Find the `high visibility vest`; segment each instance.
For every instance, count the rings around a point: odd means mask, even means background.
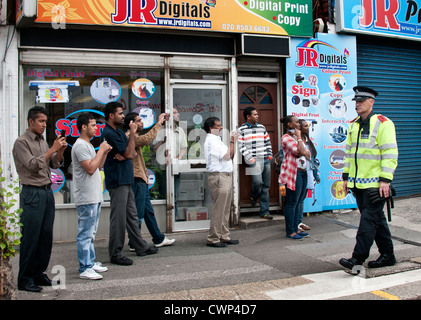
[[[355,188],[362,189],[371,188],[378,188],[380,185],[380,177],[387,181],[392,181],[395,170],[397,166],[398,152],[395,129],[394,123],[386,117],[375,114],[371,116],[369,125],[370,129],[369,135],[365,134],[362,135],[362,129],[357,121],[359,117],[351,122],[348,129],[348,134],[346,142],[346,155],[344,169],[343,167],[344,179],[348,175],[347,188]]]

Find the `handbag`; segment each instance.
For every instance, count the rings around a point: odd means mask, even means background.
[[[283,149],[281,148],[273,157],[271,161],[271,164],[277,174],[280,174],[284,154],[283,153]]]

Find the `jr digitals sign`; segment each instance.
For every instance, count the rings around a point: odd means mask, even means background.
[[[421,0],[341,0],[336,2],[337,14],[338,19],[337,28],[338,32],[344,31],[349,32],[363,33],[402,38],[421,41]]]
[[[276,35],[305,36],[312,37],[312,0],[284,0],[280,1],[262,0],[123,0],[38,0],[38,12],[37,23],[51,23],[55,26],[69,24],[106,25],[158,28],[168,28],[175,29],[265,34]]]

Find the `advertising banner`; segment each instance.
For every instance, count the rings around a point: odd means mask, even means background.
[[[54,28],[65,28],[66,24],[78,24],[110,26],[114,25],[123,26],[211,31],[238,33],[252,33],[274,35],[312,36],[312,0],[288,1],[265,0],[121,0],[38,0],[38,16],[35,22],[42,23],[51,23]]]
[[[310,126],[309,135],[317,151],[317,157],[320,162],[319,166],[321,181],[314,189],[310,191],[304,204],[304,212],[317,212],[321,211],[356,207],[355,197],[344,192],[342,178],[342,172],[344,165],[347,132],[350,121],[356,118],[355,104],[352,100],[354,93],[352,88],[357,85],[356,40],[355,36],[344,36],[332,34],[316,34],[316,38],[308,39],[291,39],[291,57],[286,59],[287,89],[287,114],[296,116],[301,119],[305,119]]]
[[[342,0],[336,2],[337,16],[337,32],[342,31],[375,34],[382,36],[388,36],[416,40],[421,40],[421,0]]]

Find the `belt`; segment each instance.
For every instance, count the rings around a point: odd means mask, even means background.
[[[209,175],[225,175],[230,176],[233,174],[230,172],[209,172]]]
[[[305,169],[297,168],[297,170],[305,172],[306,171],[308,170]]]
[[[38,189],[49,190],[51,188],[51,184],[47,184],[47,185],[40,186],[26,185],[22,185],[25,187],[37,188]]]

